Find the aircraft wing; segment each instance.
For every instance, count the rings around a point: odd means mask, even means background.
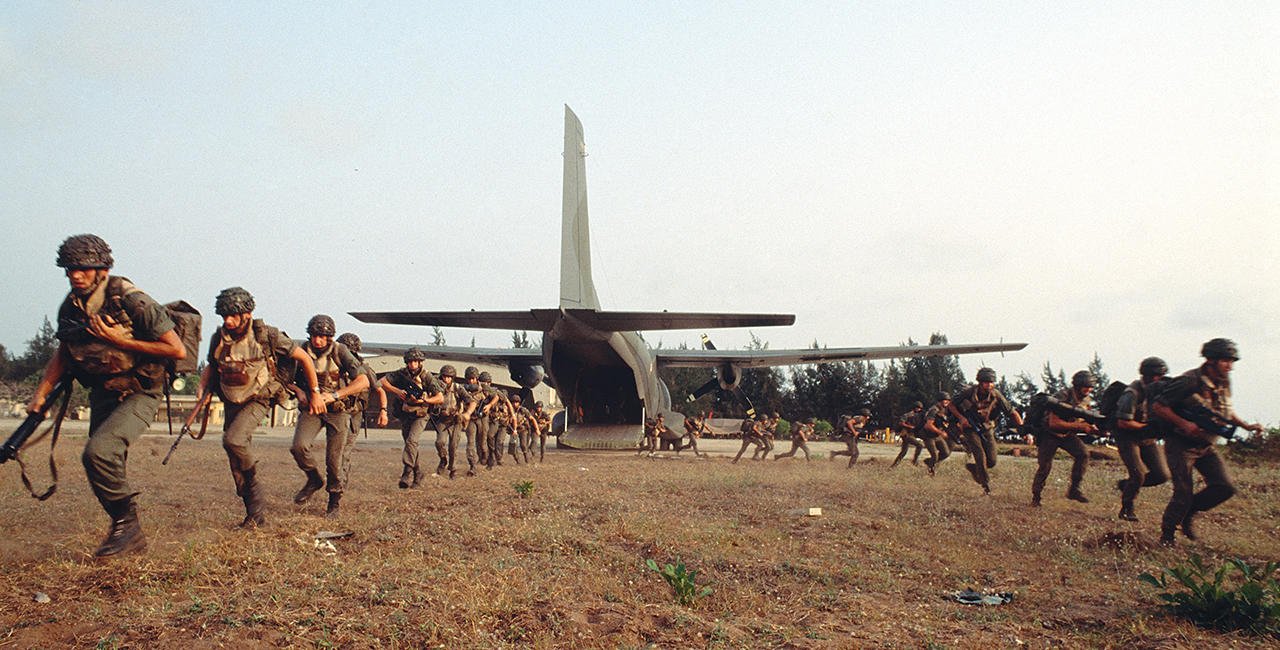
[[[788,326],[794,323],[794,314],[748,314],[608,311],[570,308],[562,310],[565,315],[599,331],[610,332],[698,329],[712,329],[732,327]],[[389,312],[349,312],[361,322],[410,325],[534,331],[551,331],[561,313],[561,309],[533,309],[524,311],[473,311]]]
[[[659,365],[665,367],[714,367],[728,363],[739,368],[755,368],[788,365],[801,365],[850,361],[864,361],[910,357],[946,356],[962,354],[1015,351],[1026,347],[1026,343],[1000,343],[996,344],[892,346],[878,347],[770,350],[684,350],[664,349],[650,350]]]
[[[361,350],[362,355],[401,354],[410,347],[418,347],[428,358],[468,364],[506,365],[512,361],[520,361],[535,365],[542,363],[542,353],[540,348],[486,348],[447,346],[414,346],[406,344],[372,343],[362,343]]]
[[[473,311],[385,312],[348,312],[351,316],[366,323],[394,324],[428,326],[535,331],[549,331],[555,323],[560,310],[554,309],[532,309],[523,311]]]

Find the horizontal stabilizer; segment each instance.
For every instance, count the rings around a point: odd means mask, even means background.
[[[618,332],[728,328],[743,327],[787,326],[794,324],[795,315],[783,314],[745,314],[646,312],[604,311],[568,309],[567,313],[577,320],[600,331]]]
[[[418,347],[428,358],[458,363],[500,365],[505,365],[513,361],[537,364],[542,363],[542,351],[538,348],[486,348],[447,346],[435,346],[377,343],[366,342],[361,347],[361,355],[399,355],[411,347]]]
[[[418,312],[348,312],[351,316],[362,322],[371,323],[448,327],[534,331],[546,332],[551,330],[559,313],[558,309],[534,309],[522,311],[456,311],[452,312],[440,311]]]
[[[978,353],[1015,351],[1026,347],[1026,343],[1000,343],[996,344],[893,346],[879,347],[769,350],[721,350],[717,349],[689,350],[662,349],[653,351],[658,364],[663,367],[714,367],[728,363],[739,368],[755,368],[788,365],[798,365],[850,361],[865,361],[897,358],[943,356]]]

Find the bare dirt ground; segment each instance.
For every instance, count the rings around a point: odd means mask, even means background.
[[[1154,545],[1168,486],[1145,490],[1138,502],[1139,525],[1117,520],[1119,463],[1094,460],[1085,487],[1093,502],[1082,505],[1063,499],[1069,463],[1056,464],[1042,510],[1028,508],[1033,460],[1003,456],[994,472],[994,494],[984,498],[963,469],[963,453],[945,462],[936,479],[910,464],[887,469],[897,446],[865,444],[858,466],[824,457],[835,445],[815,443],[822,459],[729,463],[738,441],[704,441],[713,458],[637,457],[634,453],[549,451],[544,464],[502,466],[472,479],[433,479],[424,489],[399,490],[399,432],[379,431],[360,441],[340,518],[324,520],[323,492],[302,508],[290,501],[303,479],[287,450],[291,431],[274,429],[256,439],[269,505],[267,526],[250,532],[233,528],[243,516],[216,432],[201,441],[185,441],[168,467],[159,465],[171,439],[149,434],[131,452],[130,470],[150,544],[147,552],[100,563],[91,557],[108,524],[86,485],[78,460],[84,433],[71,430],[58,447],[63,484],[46,503],[29,498],[12,462],[0,468],[0,648],[1124,648],[1131,650],[1275,647],[1275,641],[1202,630],[1158,613],[1154,592],[1135,578],[1200,553],[1215,564],[1230,556],[1255,562],[1280,558],[1280,472],[1231,466],[1240,495],[1202,518],[1201,541],[1169,550]],[[690,607],[678,606],[662,577],[644,567],[646,560],[686,563],[713,592]],[[949,595],[963,588],[1014,594],[1008,605],[981,607],[956,603]],[[312,535],[324,530],[352,533],[318,549]],[[821,516],[791,516],[793,508],[822,508]],[[520,498],[514,484],[532,482],[530,498]],[[42,465],[48,454],[33,450],[30,464]],[[3,420],[5,435],[17,421]]]

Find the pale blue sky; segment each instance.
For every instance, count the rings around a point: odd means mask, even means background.
[[[1280,11],[1275,2],[871,3],[537,3],[353,3],[91,2],[0,5],[0,215],[12,245],[0,272],[13,280],[1,299],[0,342],[16,353],[65,294],[66,282],[52,262],[58,243],[69,234],[94,231],[112,243],[120,271],[161,301],[184,297],[212,317],[212,299],[224,286],[243,285],[258,297],[258,315],[298,336],[312,313],[328,313],[369,341],[426,342],[430,331],[358,324],[346,311],[389,309],[508,309],[555,306],[557,298],[563,104],[585,123],[596,283],[605,308],[797,313],[795,327],[755,331],[773,347],[890,345],[944,331],[952,342],[1027,341],[1028,349],[1003,357],[961,359],[969,377],[983,361],[1009,376],[1053,362],[1070,373],[1099,353],[1113,378],[1131,379],[1142,356],[1161,355],[1179,372],[1196,364],[1200,343],[1215,336],[1233,337],[1243,350],[1235,375],[1237,408],[1245,418],[1280,423],[1280,291],[1275,287],[1280,234]],[[697,332],[648,334],[650,342],[697,344]],[[745,345],[747,331],[712,332],[720,348]],[[506,345],[509,332],[478,332],[479,345]],[[467,345],[474,332],[446,329],[449,344]]]

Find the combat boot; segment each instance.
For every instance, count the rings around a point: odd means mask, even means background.
[[[1081,503],[1089,503],[1089,499],[1085,496],[1079,488],[1073,488],[1067,494],[1066,498]]]
[[[409,488],[414,489],[420,488],[425,475],[425,470],[415,469],[413,476],[412,482],[409,486]]]
[[[112,525],[110,530],[100,546],[95,552],[95,557],[109,557],[125,553],[145,550],[147,543],[139,524],[136,507],[132,496],[108,503],[106,509],[112,520]]]
[[[1132,503],[1123,503],[1118,516],[1119,519],[1131,522],[1138,522],[1139,520],[1134,511]]]
[[[1193,521],[1194,513],[1190,511],[1185,517],[1181,523],[1181,527],[1183,534],[1190,540],[1195,541],[1199,538],[1193,527]]]
[[[409,489],[413,480],[414,480],[415,470],[410,465],[405,465],[398,484],[399,489]]]
[[[246,515],[243,521],[239,524],[239,528],[253,528],[265,524],[265,516],[263,512],[265,508],[265,502],[263,497],[261,484],[256,480],[256,467],[242,472],[243,479],[241,493],[246,511]]]
[[[330,492],[328,495],[328,504],[325,516],[327,518],[335,518],[339,513],[342,493]]]
[[[1041,497],[1039,493],[1033,493],[1033,497],[1031,502],[1031,506],[1035,508],[1040,508],[1042,505],[1041,501]]]
[[[307,481],[294,497],[294,503],[300,505],[305,504],[314,493],[324,486],[324,480],[317,470],[312,469],[306,472]]]

